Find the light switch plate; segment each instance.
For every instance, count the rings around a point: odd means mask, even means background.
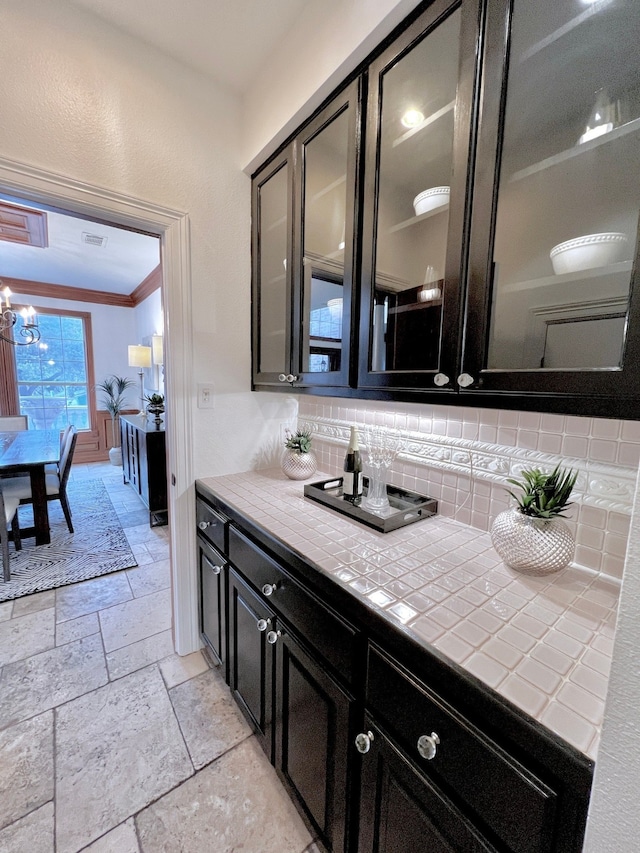
[[[213,384],[203,383],[198,383],[197,387],[198,397],[198,408],[206,409],[210,409],[214,408],[214,388]]]

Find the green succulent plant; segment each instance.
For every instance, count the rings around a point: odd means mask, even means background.
[[[539,469],[530,469],[522,470],[522,480],[508,478],[507,481],[523,491],[519,496],[507,488],[508,493],[516,500],[520,512],[526,515],[544,519],[550,519],[564,515],[563,511],[572,504],[569,499],[577,478],[578,474],[570,469],[564,469],[557,465],[551,473],[545,473]]]
[[[311,427],[306,425],[298,428],[295,433],[291,432],[290,430],[286,430],[286,436],[285,447],[289,449],[297,451],[301,453],[308,453],[311,449],[312,436],[311,435]]]
[[[164,395],[156,393],[152,393],[151,395],[145,395],[144,399],[150,404],[155,406],[164,405]]]

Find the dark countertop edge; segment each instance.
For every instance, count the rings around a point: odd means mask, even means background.
[[[374,643],[387,653],[399,658],[406,668],[409,660],[412,674],[428,685],[435,679],[437,693],[472,722],[495,737],[498,743],[507,739],[512,754],[522,750],[530,766],[532,754],[549,771],[571,781],[576,789],[586,794],[590,791],[595,762],[426,641],[420,639],[389,617],[371,607],[355,592],[338,583],[333,577],[311,560],[284,542],[227,499],[220,496],[203,479],[196,479],[196,491],[278,561],[283,562],[294,578],[298,577],[308,585],[319,599],[358,627],[365,628]],[[469,701],[468,686],[475,687],[473,699]]]

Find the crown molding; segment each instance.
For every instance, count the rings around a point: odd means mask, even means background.
[[[43,297],[100,304],[119,307],[134,308],[135,304],[131,295],[122,295],[107,292],[37,281],[13,278],[2,276],[2,283],[9,286],[13,293],[31,296]]]
[[[132,292],[129,297],[134,307],[138,305],[154,292],[162,286],[162,269],[160,263],[155,269],[150,272],[147,276]]]

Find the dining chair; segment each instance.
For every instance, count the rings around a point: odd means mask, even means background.
[[[60,501],[70,534],[74,532],[66,490],[77,439],[77,431],[75,426],[71,426],[68,433],[66,443],[55,473],[46,473],[45,479],[46,485],[47,501],[56,500]],[[18,498],[20,505],[32,503],[30,478],[26,476],[21,476],[3,480],[2,485],[6,499],[11,498]]]
[[[60,438],[60,458],[62,458],[64,451],[72,426],[71,424],[68,424],[61,433]],[[50,463],[45,466],[46,475],[51,473],[56,474],[58,473],[58,463]]]
[[[16,416],[12,416],[0,417],[0,431],[23,431],[28,429],[28,416],[24,415],[20,415]]]
[[[21,539],[17,511],[19,503],[19,499],[15,497],[4,496],[2,488],[0,488],[0,543],[2,552],[3,574],[3,578],[5,582],[10,581],[10,571],[9,538],[8,527],[11,526],[15,551],[21,550]]]

